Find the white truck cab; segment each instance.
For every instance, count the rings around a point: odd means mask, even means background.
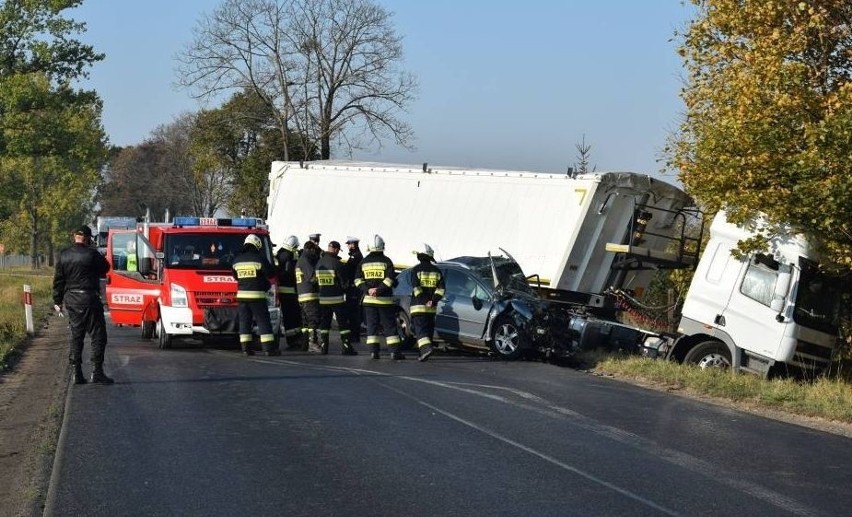
[[[668,357],[684,362],[706,366],[725,366],[767,376],[772,368],[791,366],[804,371],[819,372],[830,363],[838,334],[838,289],[816,267],[818,257],[803,235],[788,233],[779,235],[771,240],[769,252],[753,254],[738,260],[731,252],[738,247],[738,241],[748,238],[752,233],[727,221],[722,210],[715,217],[710,229],[710,238],[697,267],[683,306],[678,332],[679,336],[668,351]]]

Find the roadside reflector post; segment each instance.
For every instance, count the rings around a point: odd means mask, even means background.
[[[23,297],[26,325],[26,331],[28,335],[34,335],[33,307],[32,302],[32,286],[25,284],[23,287]]]

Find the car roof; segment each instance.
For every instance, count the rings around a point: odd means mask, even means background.
[[[467,269],[479,269],[485,267],[490,268],[491,263],[491,259],[493,259],[495,264],[499,266],[512,260],[502,256],[485,257],[463,256],[441,262],[440,264],[460,266]]]

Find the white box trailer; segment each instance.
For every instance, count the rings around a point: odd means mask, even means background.
[[[303,240],[310,234],[322,233],[323,243],[357,235],[366,245],[377,233],[386,241],[385,253],[401,268],[416,263],[412,250],[420,250],[425,242],[434,248],[437,261],[463,256],[510,253],[528,275],[538,275],[542,287],[569,292],[596,294],[613,285],[641,293],[647,286],[656,267],[684,267],[695,263],[697,248],[690,255],[683,245],[671,246],[684,233],[684,209],[692,204],[690,197],[677,187],[643,174],[624,172],[604,172],[573,175],[485,169],[399,165],[344,161],[300,162],[275,162],[271,166],[268,221],[273,242],[279,243],[292,234]],[[618,243],[622,248],[607,250],[607,243]]]

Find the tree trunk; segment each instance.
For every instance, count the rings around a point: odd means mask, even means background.
[[[30,211],[30,217],[31,223],[30,246],[31,268],[35,270],[39,268],[39,263],[37,250],[38,222],[37,217],[34,211]]]

